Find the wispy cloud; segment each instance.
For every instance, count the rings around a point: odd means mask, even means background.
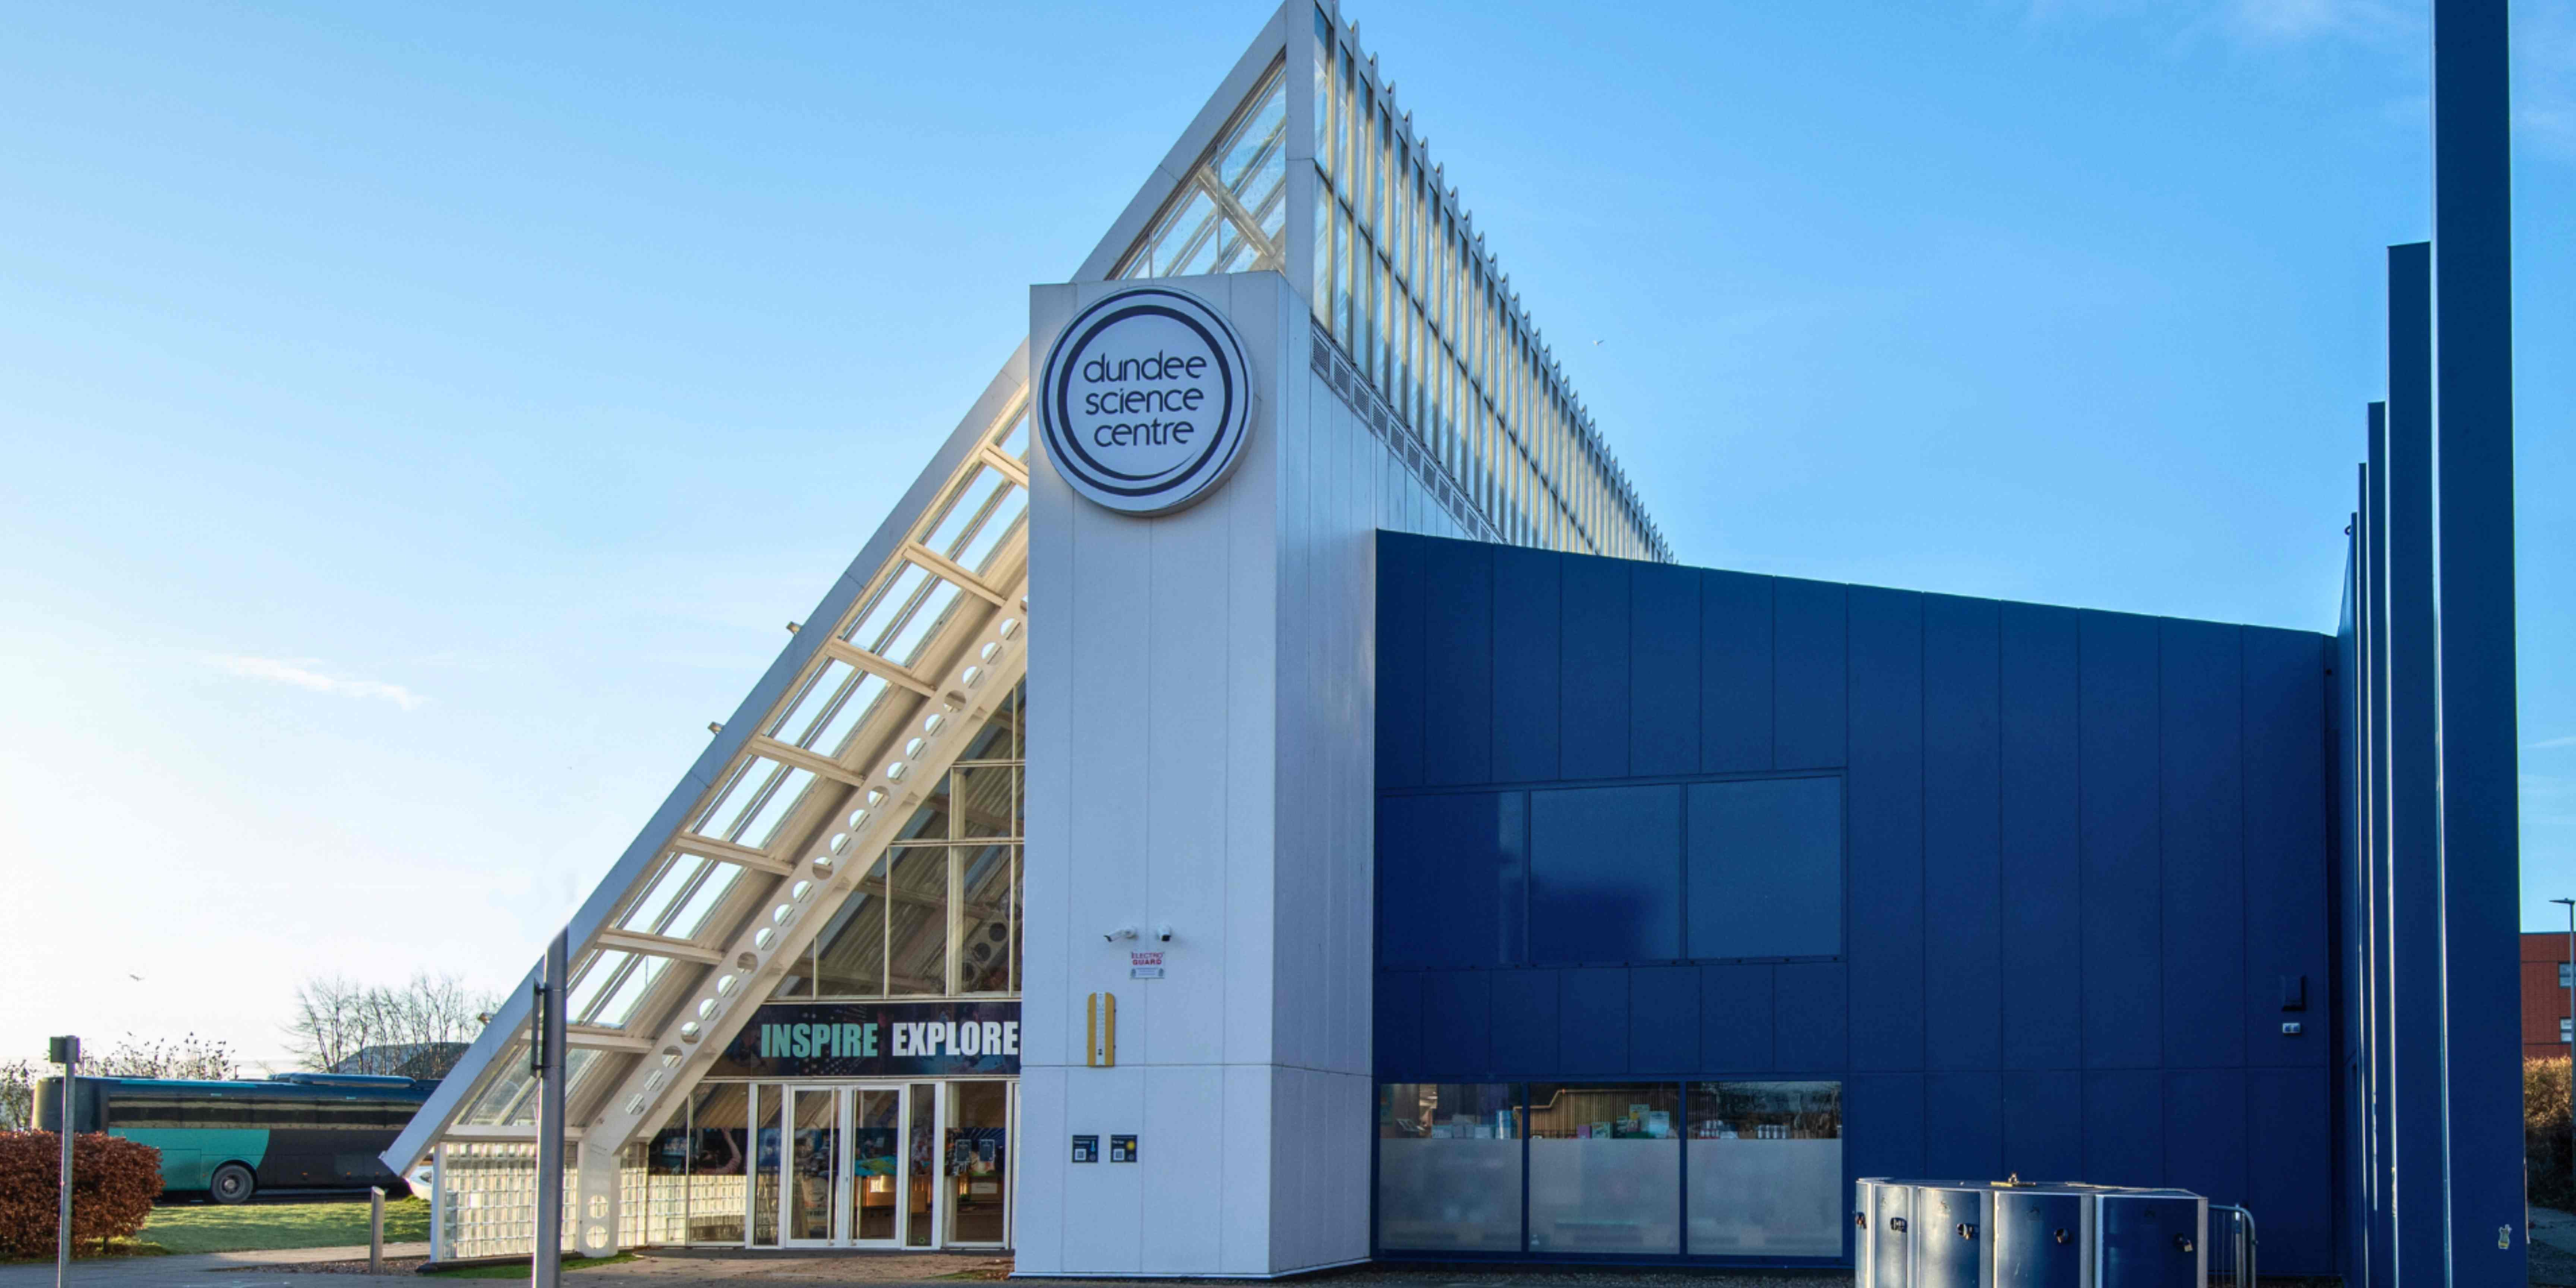
[[[379,699],[391,702],[406,711],[415,710],[428,699],[398,684],[377,680],[336,676],[317,669],[318,659],[280,659],[241,655],[218,655],[207,659],[210,666],[233,676],[282,684],[319,693],[363,699]]]
[[[2576,747],[2576,734],[2551,738],[2523,745],[2522,750],[2529,751]]]

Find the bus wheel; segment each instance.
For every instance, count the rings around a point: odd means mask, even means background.
[[[257,1188],[251,1170],[238,1163],[227,1163],[216,1168],[209,1178],[209,1195],[216,1203],[229,1205],[243,1203],[251,1198]]]

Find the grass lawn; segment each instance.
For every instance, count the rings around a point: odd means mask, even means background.
[[[363,1201],[305,1203],[253,1203],[234,1206],[199,1204],[154,1207],[139,1240],[177,1254],[364,1245],[368,1243],[370,1205]],[[388,1243],[425,1241],[428,1237],[429,1209],[426,1199],[408,1198],[386,1202],[385,1238]]]

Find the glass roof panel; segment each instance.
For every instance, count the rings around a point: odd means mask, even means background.
[[[911,667],[958,597],[957,587],[906,560],[867,605],[858,612],[841,638],[898,666]]]
[[[821,667],[809,675],[803,686],[770,727],[768,736],[802,747],[811,746],[813,736],[834,711],[836,701],[857,669],[838,659],[826,659]]]
[[[1023,461],[1028,460],[1029,444],[1028,428],[1029,420],[1027,408],[1024,403],[996,435],[994,441],[996,446],[1007,455]]]
[[[706,920],[735,886],[743,869],[732,863],[709,860],[698,860],[705,864],[705,875],[690,890],[685,900],[672,913],[659,933],[677,938],[694,939],[704,927]]]
[[[736,839],[737,843],[756,848],[766,848],[814,781],[815,775],[803,768],[791,768],[783,775],[747,820]]]
[[[888,682],[873,673],[860,672],[851,680],[846,691],[804,745],[817,752],[837,759],[843,754],[852,735],[869,717],[891,688]]]
[[[1284,232],[1285,180],[1285,80],[1275,65],[1214,143],[1113,276],[1121,278],[1192,275],[1250,270],[1266,256],[1285,266],[1280,240]]]
[[[767,791],[783,768],[780,762],[764,757],[753,756],[737,769],[690,830],[699,835],[727,841],[735,839],[746,816],[766,800]]]

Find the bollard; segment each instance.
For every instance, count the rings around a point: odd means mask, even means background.
[[[371,1196],[369,1274],[381,1274],[383,1270],[384,1218],[385,1192],[380,1185],[370,1189]]]

